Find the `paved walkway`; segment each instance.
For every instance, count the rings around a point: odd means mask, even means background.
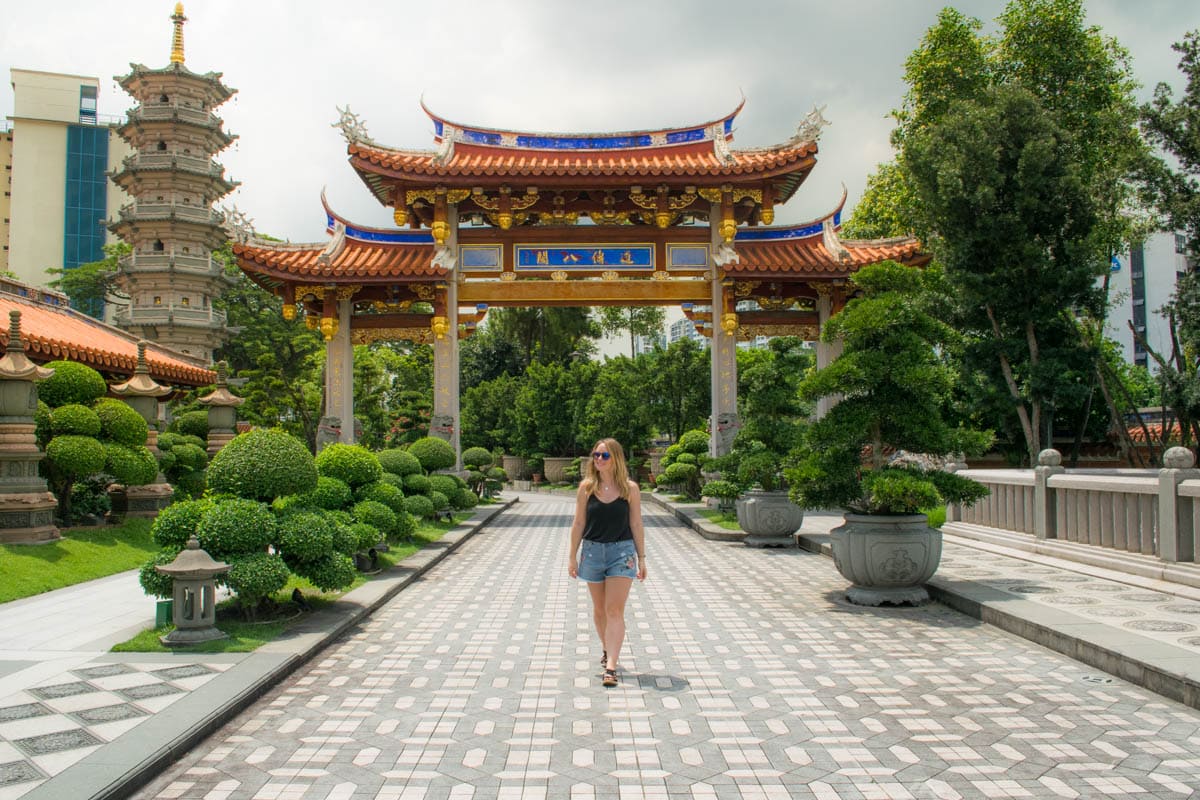
[[[830,798],[1189,797],[1200,787],[1200,713],[935,603],[915,610],[852,607],[841,598],[845,583],[823,555],[705,541],[660,510],[647,508],[650,578],[632,590],[622,686],[607,690],[599,685],[599,658],[586,589],[564,575],[570,503],[536,494],[498,517],[450,556],[156,778],[134,797],[281,800],[540,798]],[[1030,572],[1028,562],[1009,561],[1008,570]]]

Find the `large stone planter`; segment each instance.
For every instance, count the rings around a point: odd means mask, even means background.
[[[526,458],[517,456],[503,455],[501,458],[501,465],[510,480],[514,481],[521,480],[526,480],[530,477]]]
[[[843,525],[831,530],[831,543],[835,564],[840,573],[853,584],[846,592],[847,599],[856,604],[874,606],[884,603],[899,604],[903,603],[922,604],[931,599],[923,584],[935,573],[940,561],[942,542],[941,531],[929,527],[926,515],[862,515],[846,513]]]
[[[743,541],[746,545],[756,547],[790,547],[796,545],[795,534],[803,524],[804,510],[790,501],[786,490],[774,491],[751,490],[746,492],[736,503],[736,512],[739,525],[747,535]]]
[[[573,457],[544,457],[544,476],[546,481],[553,483],[567,482],[567,478],[565,472],[566,468],[570,466],[574,459]]]

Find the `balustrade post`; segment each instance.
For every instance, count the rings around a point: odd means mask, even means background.
[[[962,521],[962,505],[959,503],[948,503],[946,510],[946,522],[958,521]],[[953,461],[944,468],[948,472],[958,472],[967,468],[964,454],[958,453],[953,455]]]
[[[1064,473],[1065,469],[1061,466],[1062,456],[1056,449],[1045,449],[1038,454],[1038,465],[1034,470],[1034,532],[1037,539],[1057,539],[1056,493],[1047,485],[1052,476]]]
[[[1159,559],[1172,562],[1195,562],[1195,537],[1193,517],[1193,498],[1180,496],[1178,490],[1179,482],[1200,478],[1200,470],[1195,469],[1195,456],[1188,448],[1172,447],[1163,456],[1163,467],[1159,472],[1158,511],[1158,533],[1157,542]]]

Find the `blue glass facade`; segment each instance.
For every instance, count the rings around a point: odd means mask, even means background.
[[[66,181],[63,268],[67,269],[102,259],[104,254],[107,190],[108,129],[104,127],[72,126],[67,131]]]

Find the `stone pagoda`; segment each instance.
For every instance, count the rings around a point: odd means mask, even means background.
[[[110,177],[133,199],[108,226],[134,249],[119,262],[118,281],[131,300],[128,309],[117,313],[115,323],[136,335],[210,362],[213,351],[226,337],[226,316],[213,308],[211,301],[229,285],[220,263],[212,260],[211,252],[225,244],[224,215],[213,209],[213,203],[239,185],[224,177],[224,169],[213,157],[237,138],[221,129],[223,122],[213,111],[235,93],[221,82],[221,73],[195,73],[184,65],[183,6],[178,2],[171,18],[174,28],[169,66],[156,70],[132,63],[130,73],[116,80],[137,102],[118,132],[134,151]]]

